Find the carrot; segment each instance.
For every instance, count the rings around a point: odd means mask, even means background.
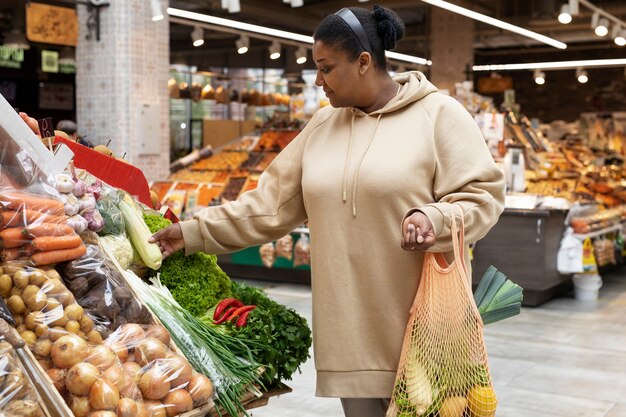
[[[0,247],[5,248],[15,248],[23,245],[30,242],[30,239],[24,236],[21,228],[6,228],[0,232]]]
[[[78,234],[72,234],[74,235],[60,236],[43,236],[33,239],[32,244],[38,251],[47,251],[63,249],[70,249],[78,247],[82,244],[82,240]]]
[[[8,248],[2,249],[0,252],[0,258],[3,262],[7,262],[12,261],[23,256],[29,256],[35,253],[36,248],[31,245],[18,246],[20,247]]]
[[[0,213],[1,219],[1,227],[13,227],[27,225],[38,222],[59,223],[65,223],[68,219],[64,216],[60,216],[27,209],[26,210],[14,211],[5,211]]]
[[[17,192],[4,192],[0,194],[0,204],[6,208],[16,210],[23,208],[56,215],[64,215],[64,206],[62,202],[58,201],[42,196]]]
[[[23,231],[24,234],[35,237],[50,236],[57,236],[74,235],[74,230],[70,226],[65,224],[49,223],[41,223],[27,226]]]
[[[52,251],[37,252],[31,256],[31,260],[34,266],[48,265],[67,261],[72,260],[78,258],[82,256],[86,253],[86,247],[83,245],[75,248],[70,249],[50,250]]]

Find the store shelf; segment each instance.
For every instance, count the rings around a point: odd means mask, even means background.
[[[621,231],[623,230],[623,226],[622,224],[618,224],[613,226],[596,231],[585,234],[573,234],[572,236],[578,239],[583,240],[590,238],[592,239],[601,236],[606,235],[613,232]]]

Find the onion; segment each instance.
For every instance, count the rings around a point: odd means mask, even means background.
[[[165,397],[170,390],[170,384],[164,371],[159,366],[155,366],[142,375],[139,382],[139,388],[144,399],[157,400]]]
[[[148,416],[151,417],[166,417],[166,412],[163,404],[159,401],[144,401],[144,403],[148,412]]]
[[[114,352],[110,348],[105,345],[99,345],[92,348],[89,356],[84,360],[88,363],[93,365],[103,372],[114,365],[118,363],[118,359]]]
[[[46,372],[52,381],[53,384],[57,390],[61,395],[64,395],[65,389],[65,381],[64,381],[67,371],[63,369],[52,368],[46,371]]]
[[[109,383],[116,386],[120,392],[129,384],[133,380],[128,377],[124,369],[121,365],[113,365],[103,373],[103,379]]]
[[[132,381],[131,381],[121,390],[120,391],[120,395],[124,398],[129,398],[137,401],[141,401],[142,400],[142,396],[140,391],[136,383]]]
[[[138,363],[131,361],[129,361],[125,363],[124,362],[123,367],[128,376],[136,383],[138,383],[141,376],[141,367]]]
[[[124,324],[118,328],[112,336],[116,336],[112,341],[119,341],[124,343],[129,347],[133,347],[141,340],[145,338],[145,332],[140,325],[136,324]]]
[[[71,410],[75,417],[87,417],[92,410],[88,397],[83,397],[71,396],[69,399],[68,404]]]
[[[78,396],[86,396],[95,382],[100,378],[100,372],[94,365],[87,363],[78,363],[69,370],[65,378],[65,384],[69,392]]]
[[[127,348],[123,343],[117,342],[115,342],[109,345],[109,346],[111,350],[115,353],[118,358],[122,363],[125,362],[128,357],[129,353]]]
[[[165,357],[169,350],[162,342],[155,338],[151,337],[141,341],[136,347],[135,350],[135,361],[141,365],[144,366],[151,362],[156,361],[154,360],[165,358]]]
[[[199,373],[191,377],[189,384],[187,388],[194,402],[194,404],[198,405],[206,403],[211,398],[214,393],[214,387],[212,381],[206,376]]]
[[[149,417],[148,409],[147,408],[144,402],[137,402],[137,413],[136,417]]]
[[[118,389],[113,385],[103,380],[99,380],[94,383],[91,388],[89,394],[89,401],[92,407],[97,410],[113,410],[116,408],[120,398]]]
[[[170,335],[168,331],[163,326],[157,325],[152,325],[146,332],[146,336],[155,338],[162,342],[166,346],[170,346]]]
[[[128,398],[124,398],[119,401],[117,408],[117,417],[137,417],[138,410],[137,403],[133,400]]]
[[[175,355],[161,361],[164,365],[171,385],[171,387],[179,387],[183,386],[188,383],[194,371],[188,361],[179,356],[175,356]]]
[[[52,347],[51,354],[52,360],[55,366],[55,367],[64,369],[69,368],[83,361],[89,353],[89,347],[86,342],[78,337],[79,336],[69,334],[61,337],[55,341]]]
[[[89,417],[117,417],[117,415],[115,412],[111,411],[95,411],[90,414]]]
[[[168,417],[172,417],[185,412],[189,411],[193,409],[193,401],[191,395],[186,391],[182,389],[180,389],[169,392],[163,402],[166,408],[166,412]]]

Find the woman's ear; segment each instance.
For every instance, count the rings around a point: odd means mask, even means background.
[[[372,65],[372,58],[370,53],[368,52],[362,52],[359,57],[358,59],[359,63],[359,71],[360,75],[365,75],[369,69]]]

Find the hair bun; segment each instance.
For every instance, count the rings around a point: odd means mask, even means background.
[[[378,5],[374,5],[372,14],[376,25],[377,32],[382,42],[383,50],[391,50],[395,48],[396,42],[404,36],[404,25],[395,12]]]

